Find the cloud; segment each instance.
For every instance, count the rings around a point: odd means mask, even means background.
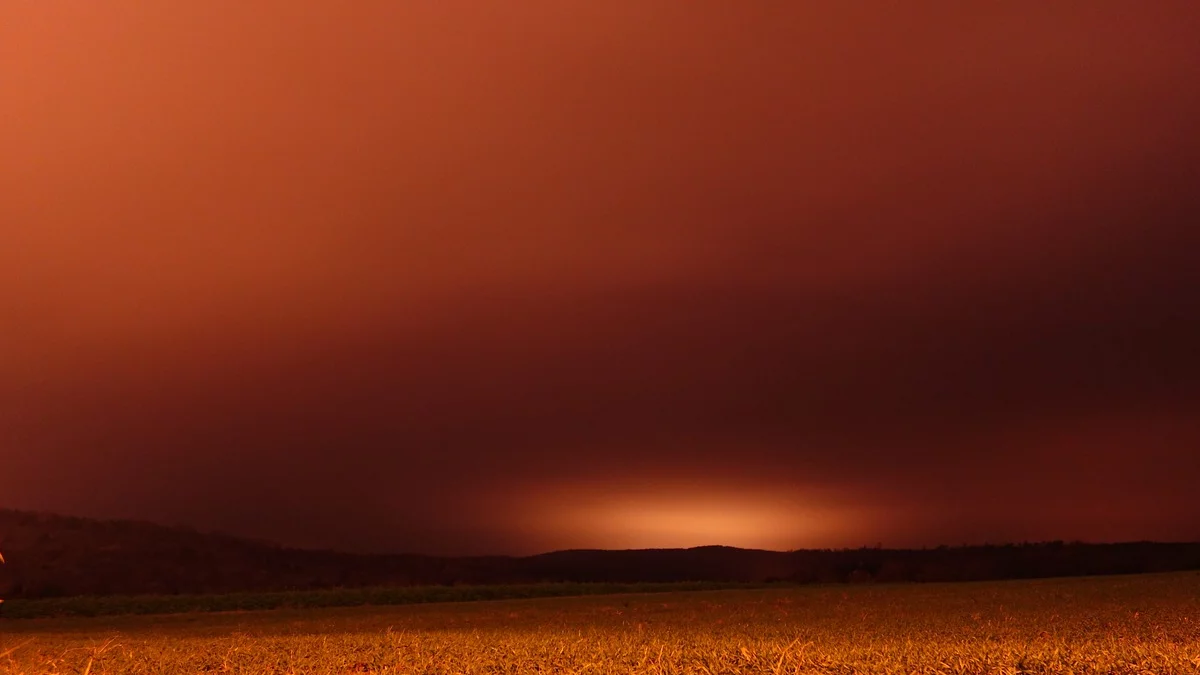
[[[505,550],[560,546],[565,539],[526,527],[550,494],[619,544],[618,525],[593,522],[607,492],[635,494],[666,523],[703,521],[702,513],[823,510],[844,529],[805,542],[937,541],[959,537],[1176,535],[1190,518],[1161,510],[1181,493],[1198,401],[1200,321],[1190,305],[1200,291],[1195,174],[1200,154],[1192,129],[1200,98],[1182,83],[1200,71],[1184,4],[1138,11],[1103,2],[1085,16],[1035,6],[893,14],[824,9],[710,8],[684,12],[640,2],[572,9],[535,1],[479,13],[374,2],[339,9],[298,3],[232,8],[196,2],[119,18],[78,5],[0,9],[0,44],[24,60],[0,132],[0,179],[15,189],[0,207],[6,245],[0,247],[0,411],[1,493],[10,505],[177,520],[302,543],[378,549]],[[1120,500],[1126,519],[1089,498],[1142,475]],[[1043,495],[1010,507],[1005,484]]]

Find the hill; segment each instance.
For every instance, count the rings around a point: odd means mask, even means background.
[[[444,557],[420,555],[368,555],[288,548],[271,543],[134,521],[105,521],[41,513],[0,509],[0,547],[10,563],[0,568],[0,597],[35,598],[83,595],[192,594],[386,586],[560,582],[659,582],[692,581],[743,582],[786,581],[790,582],[949,581],[1154,572],[1200,569],[1200,543],[1137,542],[1116,544],[1051,543],[902,550],[874,548],[778,552],[714,546],[687,549],[607,550],[570,550],[531,556]]]

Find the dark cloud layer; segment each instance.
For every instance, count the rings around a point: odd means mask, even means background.
[[[0,504],[181,522],[298,543],[372,550],[527,551],[560,547],[721,543],[781,547],[1061,538],[1197,538],[1200,510],[1188,497],[1200,470],[1200,192],[1200,140],[1192,129],[1200,98],[1186,83],[1200,77],[1200,12],[1185,2],[1138,9],[1102,2],[1074,11],[1017,3],[991,13],[952,4],[925,13],[611,2],[590,10],[530,1],[505,10],[360,2],[352,9],[303,3],[253,8],[219,3],[23,6],[0,9],[0,73],[9,84],[0,177],[11,189],[0,210],[7,247],[0,248]]]

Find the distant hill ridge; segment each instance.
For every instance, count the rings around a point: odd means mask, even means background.
[[[1174,571],[1200,569],[1200,543],[1131,542],[1118,544],[1046,543],[905,550],[873,548],[781,552],[709,546],[688,549],[600,550],[569,550],[524,557],[500,556],[448,557],[421,555],[373,555],[287,548],[273,543],[135,521],[100,520],[0,508],[0,547],[10,563],[0,568],[0,598],[130,594],[194,594],[346,587],[557,582],[661,582],[684,581],[755,582],[850,582],[949,581]]]

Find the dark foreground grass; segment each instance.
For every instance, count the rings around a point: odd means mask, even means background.
[[[19,619],[79,616],[84,617],[289,609],[312,609],[338,607],[377,606],[594,595],[761,588],[763,584],[695,582],[691,583],[546,583],[519,585],[467,586],[418,586],[335,589],[208,595],[166,595],[78,597],[10,600],[3,607],[2,618]]]
[[[491,602],[140,617],[74,618],[0,622],[0,673],[440,673],[636,673],[710,675],[725,673],[934,674],[1033,673],[1200,674],[1200,573],[965,584],[781,588],[495,601]]]

